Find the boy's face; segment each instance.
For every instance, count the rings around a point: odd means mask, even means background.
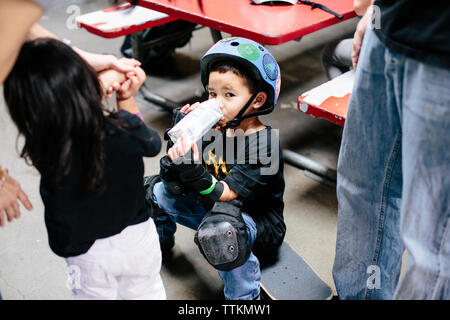
[[[209,99],[216,98],[222,106],[222,112],[224,116],[219,122],[221,125],[229,121],[233,120],[248,101],[251,98],[252,94],[249,89],[247,81],[244,77],[237,75],[230,71],[222,73],[214,71],[209,74],[208,90],[209,94]],[[251,112],[252,107],[249,107],[246,113]]]

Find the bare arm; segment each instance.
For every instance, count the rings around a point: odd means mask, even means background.
[[[60,38],[51,32],[44,28],[44,27],[37,23],[35,23],[30,29],[30,30],[27,36],[27,41],[30,41],[39,38],[51,38],[58,39],[59,41]]]
[[[123,73],[133,72],[135,66],[140,66],[140,62],[134,59],[119,59],[113,55],[105,54],[100,54],[88,52],[76,47],[72,48],[89,64],[98,72],[109,69],[113,69]],[[58,36],[46,29],[42,26],[37,23],[35,23],[31,28],[27,36],[27,40],[33,40],[39,38],[49,38],[60,39]]]
[[[355,11],[359,16],[363,16],[366,12],[368,8],[372,3],[373,5],[374,0],[354,0],[353,5]]]
[[[136,115],[137,114],[140,112],[135,100],[134,97],[130,97],[130,98],[123,100],[119,100],[117,101],[118,109],[128,111],[128,112]]]
[[[224,185],[224,189],[222,194],[220,198],[219,197],[219,201],[224,202],[230,201],[236,199],[238,196],[238,194],[230,188],[229,187],[227,183],[223,181],[219,181]]]
[[[0,84],[3,83],[9,73],[15,62],[18,54],[23,43],[26,39],[31,26],[36,22],[43,13],[43,9],[36,3],[30,0],[0,0],[0,38],[2,42],[0,53]]]

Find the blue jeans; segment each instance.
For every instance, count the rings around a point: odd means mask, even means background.
[[[333,275],[340,299],[450,299],[450,70],[432,66],[390,51],[379,40],[372,30],[367,30],[364,40],[356,74],[355,83],[351,97],[339,155],[337,188],[338,208],[338,230]],[[401,258],[405,248],[409,254],[404,272],[400,279]]]
[[[157,229],[160,236],[160,241],[166,241],[172,237],[176,230],[176,223],[178,223],[192,229],[197,230],[204,216],[207,212],[201,204],[197,202],[195,194],[189,194],[185,196],[174,195],[165,187],[164,183],[160,182],[155,185],[153,190],[154,200],[169,216],[158,218]],[[229,271],[218,271],[220,277],[224,283],[224,294],[227,300],[251,300],[257,297],[260,291],[260,280],[261,276],[259,260],[252,252],[246,263],[241,266]],[[252,247],[257,235],[256,225],[253,219],[247,214],[242,214],[247,228],[249,246]],[[161,224],[159,222],[166,222]]]

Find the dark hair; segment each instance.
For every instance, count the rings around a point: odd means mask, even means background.
[[[257,80],[252,76],[250,72],[240,64],[234,61],[227,60],[227,61],[223,60],[219,60],[212,63],[209,70],[209,73],[216,71],[220,73],[231,72],[239,76],[244,78],[247,82],[250,93],[254,93],[257,89]]]
[[[11,117],[26,140],[20,155],[28,162],[35,166],[50,184],[53,190],[58,189],[62,179],[70,170],[75,152],[81,159],[81,185],[94,192],[101,192],[104,188],[104,176],[103,141],[107,119],[103,113],[101,101],[102,91],[95,71],[71,48],[58,40],[47,38],[42,38],[24,44],[20,52],[16,63],[4,84],[4,95]]]

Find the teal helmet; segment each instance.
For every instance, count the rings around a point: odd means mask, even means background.
[[[254,41],[240,37],[231,37],[219,41],[207,51],[200,61],[200,73],[202,85],[206,88],[209,80],[209,75],[212,64],[218,61],[234,61],[247,70],[247,71],[258,84],[258,89],[249,102],[238,116],[240,117],[259,91],[264,91],[268,96],[266,102],[256,113],[252,113],[251,116],[267,114],[274,110],[279,95],[281,79],[280,69],[278,64],[273,56],[265,47]]]

